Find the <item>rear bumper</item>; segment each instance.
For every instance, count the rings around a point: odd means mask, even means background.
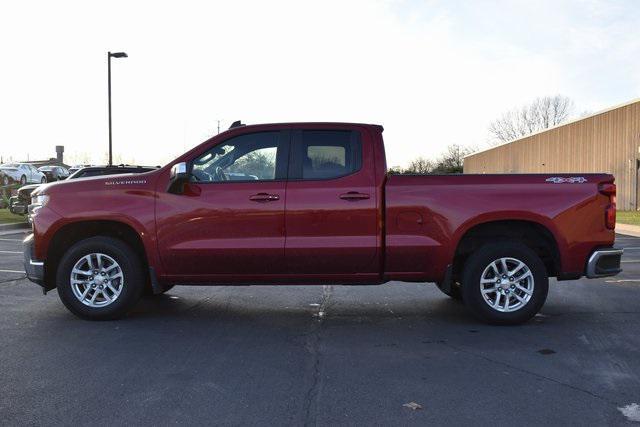
[[[591,278],[595,278],[613,276],[621,272],[621,257],[623,253],[623,249],[613,248],[605,248],[594,251],[588,259],[586,271],[586,277]]]
[[[30,233],[23,242],[24,264],[24,268],[28,279],[44,288],[44,262],[33,259],[34,235]]]

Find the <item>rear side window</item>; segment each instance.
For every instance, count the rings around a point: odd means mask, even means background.
[[[296,133],[293,145],[294,156],[290,178],[294,179],[315,180],[332,179],[352,174],[360,169],[362,156],[359,133],[351,131],[333,130],[304,130]]]

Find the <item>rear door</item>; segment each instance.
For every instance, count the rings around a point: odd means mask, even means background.
[[[311,275],[320,278],[343,277],[354,278],[358,275],[375,275],[380,271],[377,259],[379,222],[375,186],[373,147],[367,131],[345,127],[292,130],[289,175],[287,186],[285,255],[288,273]]]

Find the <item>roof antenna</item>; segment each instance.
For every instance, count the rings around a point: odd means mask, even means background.
[[[230,129],[232,129],[238,127],[245,126],[245,124],[241,123],[241,120],[236,120],[238,121],[234,121],[229,128]]]

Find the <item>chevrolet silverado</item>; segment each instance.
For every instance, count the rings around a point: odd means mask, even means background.
[[[199,145],[158,170],[140,174],[90,178],[46,184],[37,189],[32,196],[33,233],[24,240],[25,268],[29,279],[48,291],[55,288],[66,308],[85,319],[112,319],[124,316],[145,292],[159,294],[176,285],[379,285],[390,281],[433,282],[447,295],[460,300],[480,319],[495,324],[515,324],[527,321],[541,309],[547,297],[550,276],[562,280],[610,276],[619,273],[622,250],[614,248],[616,186],[612,174],[450,175],[387,175],[381,125],[339,123],[290,123],[246,126],[239,124]]]

